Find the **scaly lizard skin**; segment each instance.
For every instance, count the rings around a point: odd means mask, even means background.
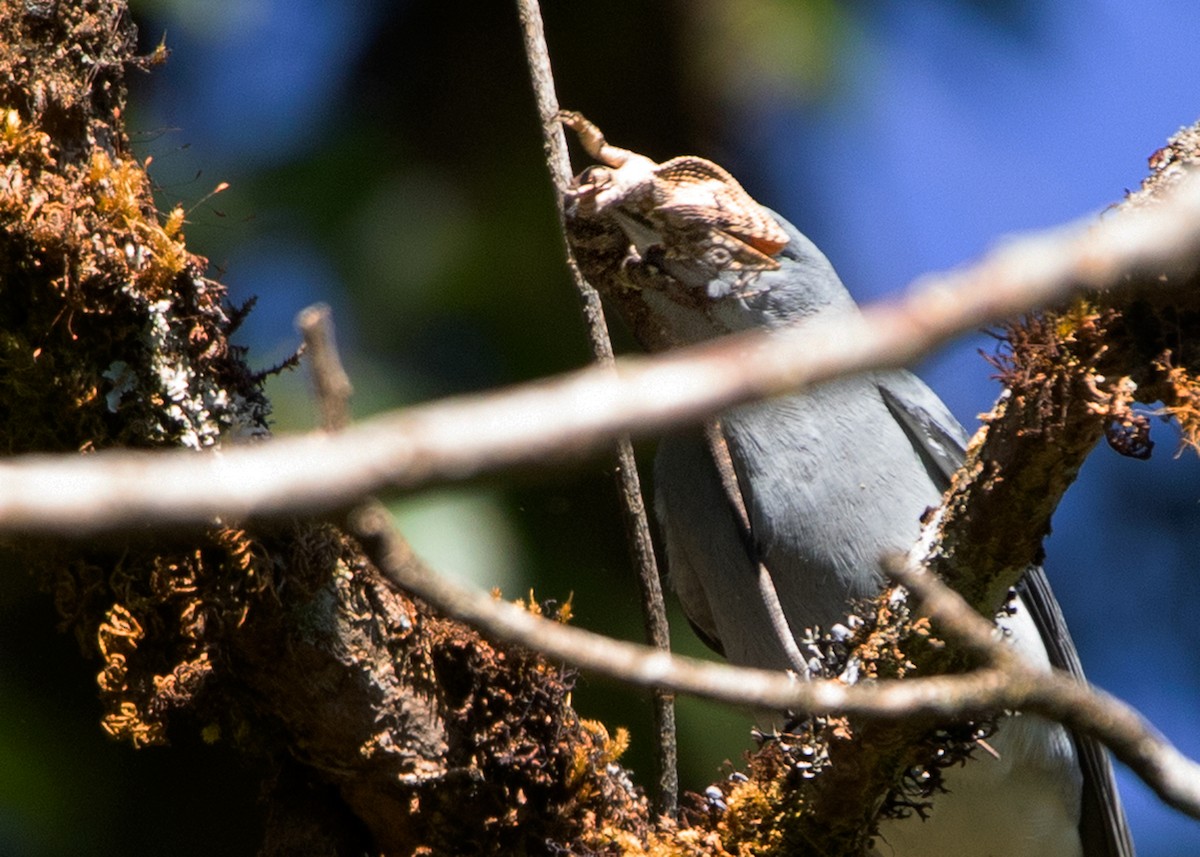
[[[603,165],[586,170],[579,184],[568,193],[567,201],[581,216],[592,217],[607,213],[644,223],[653,231],[668,257],[700,261],[717,271],[749,271],[778,270],[779,262],[771,257],[789,243],[786,233],[726,170],[708,160],[693,156],[676,157],[660,164],[643,155],[609,144],[596,126],[577,112],[561,111],[558,119],[577,133],[587,154]]]

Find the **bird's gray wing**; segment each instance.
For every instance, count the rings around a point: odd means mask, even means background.
[[[1084,789],[1082,798],[1080,832],[1084,854],[1088,857],[1132,857],[1134,850],[1124,811],[1118,799],[1113,769],[1109,755],[1095,739],[1072,733],[1084,778]],[[1023,580],[1023,595],[1042,637],[1053,666],[1084,681],[1082,665],[1058,603],[1043,569],[1036,565],[1028,571]]]
[[[880,392],[889,409],[903,427],[943,491],[964,458],[967,435],[939,397],[915,376],[907,372],[880,373],[877,381]],[[1111,760],[1100,744],[1092,738],[1072,733],[1084,779],[1080,831],[1085,857],[1132,857],[1134,850],[1124,811],[1118,799]],[[1041,566],[1031,566],[1022,580],[1021,593],[1038,629],[1053,666],[1084,681],[1082,665],[1058,603]]]
[[[686,430],[663,436],[655,460],[655,506],[666,551],[668,576],[692,627],[706,644],[733,662],[763,668],[794,668],[786,649],[796,650],[794,641],[781,642],[779,633],[768,632],[778,626],[778,617],[761,593],[758,558],[742,532],[702,431]]]
[[[949,485],[954,473],[962,463],[968,438],[966,432],[941,399],[921,380],[907,371],[879,373],[877,384],[881,395],[889,410],[904,429],[939,489],[944,491]]]

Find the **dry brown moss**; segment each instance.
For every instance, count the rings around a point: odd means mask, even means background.
[[[89,451],[116,445],[209,447],[225,436],[264,435],[268,410],[257,378],[227,339],[236,321],[222,286],[205,276],[207,261],[186,249],[181,208],[162,215],[156,208],[145,166],[129,153],[120,122],[124,68],[139,61],[133,52],[135,32],[121,3],[0,4],[0,30],[6,49],[0,56],[0,422],[0,450],[6,453]],[[215,669],[211,654],[223,629],[241,620],[271,579],[265,552],[244,532],[225,528],[204,535],[198,548],[163,550],[150,544],[72,549],[44,544],[26,546],[27,565],[51,588],[64,623],[73,628],[85,651],[101,658],[99,682],[105,730],[138,746],[164,740],[168,712],[188,706]]]

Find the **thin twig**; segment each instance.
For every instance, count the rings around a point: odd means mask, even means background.
[[[353,392],[352,384],[344,369],[337,349],[331,309],[327,303],[317,303],[306,308],[297,315],[296,323],[304,338],[305,352],[309,357],[316,399],[321,417],[322,428],[327,431],[338,431],[349,425],[349,400]]]
[[[1075,225],[1013,241],[968,270],[925,279],[902,300],[866,307],[860,316],[808,323],[802,330],[747,333],[651,357],[624,357],[613,367],[600,366],[496,392],[444,400],[360,422],[335,435],[312,434],[208,452],[111,450],[85,456],[28,455],[0,462],[0,533],[36,533],[85,538],[99,532],[159,526],[203,526],[219,515],[231,519],[328,513],[353,507],[363,497],[389,489],[406,490],[464,480],[510,468],[554,465],[596,450],[625,432],[651,433],[691,421],[699,421],[732,406],[865,371],[907,365],[958,333],[1065,299],[1088,288],[1119,288],[1138,281],[1129,272],[1192,269],[1200,246],[1200,177],[1186,182],[1174,196],[1151,209],[1114,215],[1096,224]],[[1174,276],[1164,288],[1188,279]]]
[[[525,49],[542,128],[546,161],[552,180],[567,264],[573,283],[583,302],[583,310],[594,358],[601,365],[611,365],[614,357],[599,293],[585,280],[567,240],[563,195],[573,177],[564,132],[558,119],[559,107],[539,3],[535,0],[517,0],[523,32]],[[616,449],[617,463],[616,475],[627,538],[638,574],[646,637],[648,644],[665,651],[670,649],[669,630],[661,584],[632,443],[628,435],[617,437]],[[657,689],[654,694],[655,719],[658,736],[658,810],[665,814],[675,816],[678,799],[677,740],[673,695]]]
[[[942,720],[999,710],[1019,710],[1049,717],[1098,739],[1159,794],[1166,803],[1195,818],[1200,818],[1200,765],[1184,756],[1128,705],[1059,671],[1042,672],[1015,655],[1004,668],[988,667],[962,675],[909,678],[849,686],[838,680],[799,680],[789,674],[700,661],[617,640],[539,617],[515,606],[439,578],[414,559],[403,540],[396,536],[385,510],[366,506],[350,516],[348,527],[386,579],[446,615],[468,623],[492,639],[529,648],[555,660],[641,687],[662,688],[744,706],[812,713],[833,713],[888,720],[922,716]],[[972,611],[960,597],[930,574],[913,584],[918,599],[933,589],[939,602],[936,611],[944,621],[947,599],[960,619]],[[948,636],[963,626],[960,620],[943,623]]]
[[[947,638],[983,656],[1003,677],[1011,698],[1006,708],[1038,713],[1059,721],[1078,732],[1088,734],[1102,742],[1153,789],[1165,803],[1193,817],[1200,818],[1200,765],[1183,755],[1129,705],[1061,670],[1041,670],[996,637],[995,626],[970,607],[964,598],[937,577],[913,562],[884,562],[884,572],[911,592],[921,612],[928,616]]]
[[[1000,669],[1010,668],[1019,658],[1011,647],[1001,643],[996,634],[996,626],[985,619],[969,605],[963,597],[926,569],[904,557],[887,557],[881,564],[884,572],[889,578],[905,587],[915,598],[921,612],[962,648],[984,658],[986,662]]]
[[[750,559],[757,567],[758,594],[770,620],[769,632],[775,637],[791,668],[801,676],[807,673],[806,662],[796,642],[796,634],[787,619],[769,570],[761,559],[757,543],[752,530],[752,524],[723,428],[718,420],[709,420],[704,427],[704,436],[726,496],[726,500],[734,514],[743,548]]]

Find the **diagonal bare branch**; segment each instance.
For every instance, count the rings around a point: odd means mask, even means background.
[[[440,401],[363,421],[337,435],[304,435],[205,453],[108,451],[85,457],[23,456],[0,464],[0,532],[40,533],[83,538],[102,531],[157,526],[202,525],[219,516],[228,520],[321,513],[350,508],[368,494],[460,481],[509,468],[543,466],[597,451],[623,432],[648,433],[710,416],[730,406],[871,369],[906,365],[957,334],[1093,289],[1119,289],[1137,281],[1138,272],[1194,269],[1200,250],[1200,178],[1192,178],[1161,204],[1012,240],[971,268],[919,280],[901,300],[866,307],[860,317],[809,325],[802,331],[756,332],[658,356],[621,358],[614,367],[596,367],[501,391]]]

